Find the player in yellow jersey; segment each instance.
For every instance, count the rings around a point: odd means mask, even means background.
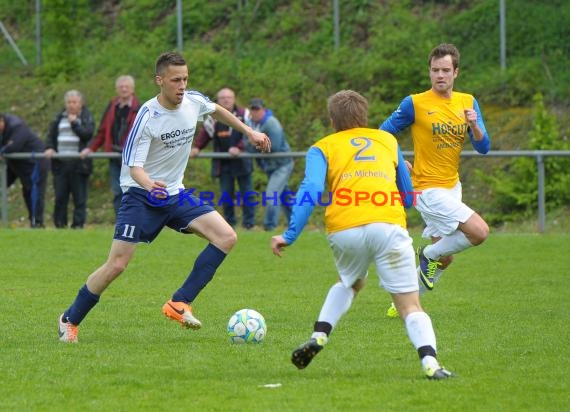
[[[305,177],[299,188],[288,229],[282,235],[271,237],[272,252],[280,257],[283,249],[293,243],[301,233],[316,204],[322,204],[323,197],[327,199],[325,219],[328,240],[333,252],[339,276],[338,281],[330,288],[314,327],[311,339],[293,351],[291,360],[297,368],[304,369],[327,343],[330,335],[344,313],[348,311],[356,294],[364,285],[367,278],[369,265],[375,263],[380,285],[390,293],[404,323],[409,337],[419,355],[425,375],[431,379],[444,379],[453,375],[441,366],[436,357],[436,339],[430,318],[420,306],[412,238],[407,233],[404,206],[409,207],[413,204],[414,195],[409,174],[395,137],[386,132],[368,128],[368,102],[362,95],[350,90],[343,90],[328,98],[328,112],[332,125],[336,132],[318,141],[307,151]]]
[[[462,202],[462,189],[458,171],[461,151],[468,136],[474,149],[483,155],[489,151],[490,141],[477,100],[471,95],[454,91],[453,86],[459,72],[460,53],[454,45],[444,43],[434,48],[428,56],[429,72],[432,87],[428,91],[406,97],[390,117],[381,124],[380,129],[395,134],[410,126],[414,151],[414,162],[411,174],[415,190],[421,191],[416,206],[426,225],[422,236],[432,240],[432,244],[418,249],[419,265],[417,269],[420,281],[420,294],[433,288],[441,273],[452,262],[452,255],[470,247],[481,244],[489,234],[488,226],[482,217]],[[396,309],[393,304],[386,314],[391,317],[398,317]]]

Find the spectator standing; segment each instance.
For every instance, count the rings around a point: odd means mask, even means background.
[[[86,220],[89,175],[92,171],[92,159],[83,159],[76,157],[87,145],[93,135],[95,127],[93,116],[84,105],[83,95],[77,90],[69,90],[64,95],[65,108],[59,113],[49,127],[45,153],[46,157],[52,158],[55,153],[62,155],[71,155],[71,158],[54,158],[51,164],[53,176],[55,194],[54,221],[56,228],[66,228],[68,224],[68,206],[70,193],[73,198],[74,208],[71,228],[82,229]]]
[[[133,124],[140,105],[135,93],[135,81],[133,77],[129,75],[122,75],[115,80],[116,95],[110,102],[104,112],[98,131],[96,135],[86,148],[81,151],[81,157],[84,158],[101,147],[106,152],[121,153],[128,134]],[[122,192],[120,185],[121,158],[109,158],[109,172],[113,197],[113,205],[116,215],[121,202]]]
[[[212,166],[211,173],[213,178],[219,178],[221,193],[228,201],[223,201],[223,212],[225,220],[232,226],[236,225],[235,209],[234,205],[235,197],[235,182],[237,182],[241,196],[252,191],[252,162],[250,158],[238,158],[245,148],[244,137],[242,133],[225,124],[216,121],[209,115],[204,122],[202,128],[194,141],[191,156],[194,157],[212,141],[214,152],[228,153],[237,158],[227,159],[212,159]],[[244,123],[249,117],[249,109],[237,106],[235,91],[229,88],[223,88],[217,92],[217,103],[232,113]],[[253,193],[244,199],[239,199],[242,206],[242,224],[244,228],[251,229],[255,223],[255,213]]]
[[[7,187],[11,186],[19,178],[22,186],[22,192],[28,212],[31,228],[41,228],[45,226],[43,221],[47,176],[49,165],[49,160],[45,158],[33,158],[33,153],[44,153],[45,143],[34,133],[22,119],[14,115],[0,114],[0,155],[14,153],[32,153],[31,159],[6,159],[7,169]]]
[[[279,221],[280,209],[282,208],[288,224],[290,219],[292,207],[282,201],[281,196],[287,189],[288,185],[288,181],[293,169],[294,163],[292,157],[276,157],[272,158],[264,158],[258,163],[266,174],[268,178],[265,194],[266,199],[264,221],[263,219],[264,230],[269,231],[275,229]],[[266,134],[271,140],[272,153],[277,153],[290,152],[291,150],[282,126],[278,119],[274,116],[272,110],[264,106],[264,101],[260,98],[252,98],[249,105],[251,116],[249,122],[252,128]],[[250,145],[248,145],[248,150],[252,150]]]

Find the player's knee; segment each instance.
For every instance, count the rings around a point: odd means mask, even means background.
[[[237,233],[232,229],[225,231],[224,233],[220,238],[218,241],[220,248],[226,252],[229,252],[235,245],[237,241]]]
[[[476,213],[459,229],[462,230],[469,241],[473,246],[477,246],[485,241],[489,234],[489,227],[485,221]]]
[[[471,243],[475,246],[476,246],[484,242],[487,238],[489,234],[489,228],[486,222],[482,221],[478,226],[476,230],[474,230],[469,239]]]
[[[481,228],[481,232],[480,237],[481,241],[480,243],[484,242],[488,237],[490,232],[490,231],[489,227],[486,222],[483,222],[483,224]]]
[[[123,259],[115,259],[111,261],[110,260],[108,267],[112,277],[115,278],[125,271],[128,265],[128,261]]]

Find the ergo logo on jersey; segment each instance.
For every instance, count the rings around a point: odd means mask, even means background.
[[[173,131],[161,134],[160,137],[162,141],[176,137],[177,137],[183,134],[187,134],[192,130],[190,129],[181,129],[183,130],[177,129],[179,130],[173,130]]]

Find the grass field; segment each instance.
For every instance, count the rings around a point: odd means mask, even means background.
[[[81,325],[78,345],[58,343],[56,328],[58,315],[69,305],[88,274],[106,259],[112,228],[78,230],[0,230],[0,243],[2,258],[0,301],[0,411],[385,411],[567,411],[570,404],[570,355],[569,300],[570,235],[495,234],[483,245],[458,254],[452,267],[423,302],[436,328],[441,363],[458,374],[458,378],[437,383],[423,378],[418,359],[400,322],[384,316],[390,297],[378,288],[375,273],[332,335],[330,343],[306,370],[299,371],[288,361],[291,350],[308,338],[325,295],[336,276],[331,255],[322,232],[306,232],[281,260],[271,255],[268,245],[269,236],[262,232],[240,232],[240,241],[214,278],[195,302],[195,312],[205,325],[200,331],[188,331],[163,317],[159,309],[184,279],[204,241],[167,230],[151,245],[141,245],[127,271],[102,295],[101,302]],[[245,307],[255,308],[265,316],[269,333],[261,345],[231,345],[225,331],[227,319],[235,310]],[[263,385],[281,383],[281,387],[267,388]]]

